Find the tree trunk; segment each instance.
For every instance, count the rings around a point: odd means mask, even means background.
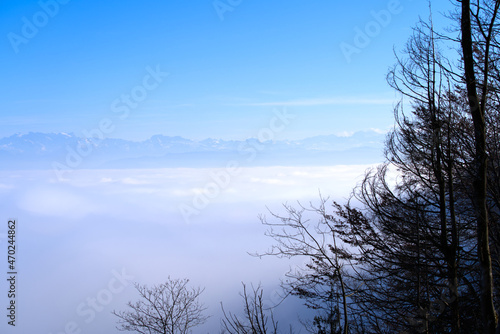
[[[462,44],[464,66],[469,105],[473,121],[475,138],[475,175],[473,184],[475,201],[475,208],[477,219],[477,230],[478,256],[480,268],[480,296],[481,310],[484,327],[484,333],[494,334],[497,322],[493,299],[493,286],[491,256],[489,246],[488,218],[486,201],[487,179],[487,163],[485,113],[485,100],[480,101],[478,97],[476,88],[477,84],[475,74],[472,43],[472,32],[470,16],[470,0],[462,0],[462,16],[461,20]],[[485,58],[485,63],[489,60]]]

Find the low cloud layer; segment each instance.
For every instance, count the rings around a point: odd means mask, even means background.
[[[212,317],[203,330],[216,333],[219,327],[220,301],[238,307],[241,282],[258,284],[262,282],[269,295],[276,292],[278,281],[293,262],[271,258],[260,259],[249,256],[248,252],[265,251],[273,241],[264,236],[265,227],[260,224],[257,215],[267,213],[267,208],[279,212],[283,203],[318,201],[319,193],[339,200],[348,196],[369,165],[324,167],[264,167],[242,168],[222,184],[216,196],[206,196],[209,202],[186,222],[180,209],[184,205],[193,205],[194,198],[206,194],[208,184],[217,184],[213,177],[224,172],[222,168],[186,168],[107,170],[75,170],[60,182],[51,171],[0,171],[1,210],[5,223],[0,228],[0,247],[5,247],[6,219],[18,218],[19,308],[19,331],[29,333],[60,333],[68,323],[76,323],[83,333],[103,334],[118,333],[114,328],[116,319],[109,313],[114,309],[121,309],[129,299],[136,298],[132,286],[123,286],[119,293],[109,294],[106,290],[117,274],[123,271],[135,281],[150,284],[159,283],[168,276],[191,278],[192,284],[207,287],[203,297]],[[86,304],[95,299],[101,301],[97,310]],[[117,292],[119,283],[114,282],[112,286]]]

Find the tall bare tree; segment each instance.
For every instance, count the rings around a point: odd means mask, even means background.
[[[495,333],[498,321],[494,303],[492,265],[489,242],[489,225],[487,199],[488,185],[488,157],[486,144],[487,140],[486,120],[487,97],[488,99],[491,43],[497,22],[497,17],[500,4],[498,0],[493,1],[489,0],[482,1],[478,0],[473,4],[468,0],[461,0],[461,41],[463,57],[464,72],[468,101],[474,127],[475,159],[475,173],[473,182],[475,206],[477,221],[477,245],[481,276],[480,283],[480,290],[481,312],[484,325],[484,333]],[[483,51],[483,59],[484,63],[480,66],[482,78],[479,82],[476,75],[478,67],[475,61],[474,49]],[[476,34],[473,35],[473,28],[476,28]],[[473,41],[473,36],[477,37]]]

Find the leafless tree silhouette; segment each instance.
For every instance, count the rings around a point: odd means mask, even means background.
[[[119,318],[117,329],[121,331],[134,331],[143,334],[184,334],[189,333],[192,328],[202,324],[209,318],[203,314],[206,308],[199,301],[199,297],[204,290],[200,288],[192,288],[188,287],[189,279],[172,279],[168,277],[167,282],[150,287],[136,283],[135,286],[141,298],[136,302],[128,302],[129,311],[111,312]]]

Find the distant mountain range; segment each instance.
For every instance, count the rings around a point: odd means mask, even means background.
[[[335,135],[319,136],[298,140],[259,141],[253,138],[241,141],[233,140],[208,139],[196,141],[176,136],[155,135],[148,139],[140,142],[109,138],[83,138],[70,133],[38,133],[18,134],[0,139],[0,169],[50,169],[55,167],[66,168],[147,168],[176,167],[223,167],[230,161],[237,161],[240,166],[260,166],[283,165],[292,166],[354,164],[374,163],[382,161],[382,151],[385,135],[372,131],[357,132],[350,136],[339,136]]]

